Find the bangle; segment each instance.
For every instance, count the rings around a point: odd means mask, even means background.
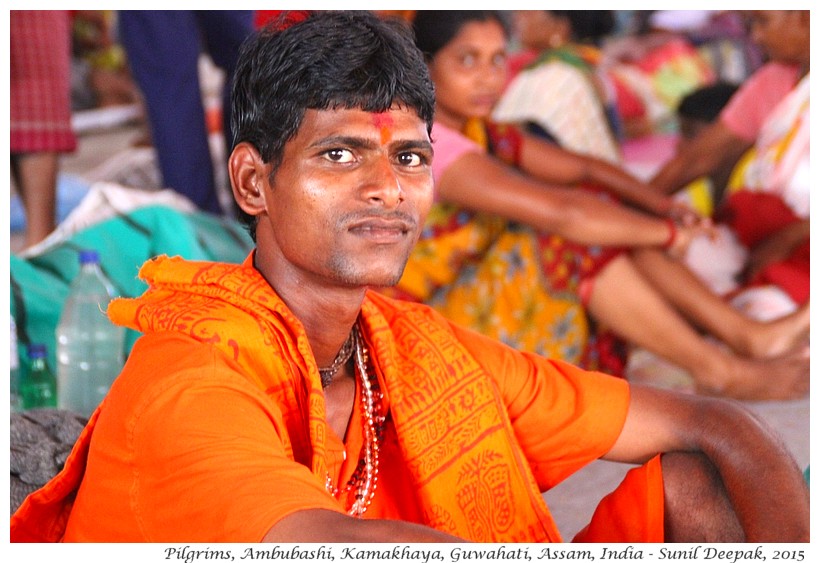
[[[670,249],[674,244],[677,238],[678,233],[678,229],[676,224],[674,220],[668,217],[665,221],[667,225],[668,229],[668,238],[662,246],[663,249],[666,250]]]

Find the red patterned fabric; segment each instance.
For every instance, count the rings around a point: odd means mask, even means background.
[[[72,152],[76,147],[76,137],[71,127],[70,62],[70,12],[57,10],[25,11],[11,10],[10,15],[10,147],[11,154],[48,151],[59,152]]]

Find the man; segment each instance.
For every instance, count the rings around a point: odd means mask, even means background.
[[[368,13],[322,12],[280,21],[280,31],[259,33],[242,51],[233,90],[236,140],[229,164],[235,199],[249,218],[258,247],[241,266],[160,258],[146,264],[141,273],[151,287],[142,297],[112,304],[110,317],[145,332],[107,398],[94,415],[60,476],[29,497],[12,519],[11,540],[245,542],[561,541],[540,493],[595,457],[641,463],[601,505],[591,525],[576,538],[585,541],[804,541],[808,539],[808,495],[802,476],[786,452],[749,413],[730,403],[629,387],[625,381],[517,351],[451,324],[425,306],[394,301],[367,289],[397,282],[434,196],[431,176],[433,91],[424,63],[402,24],[385,22]]]

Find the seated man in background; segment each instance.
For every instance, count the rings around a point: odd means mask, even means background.
[[[785,449],[760,422],[735,403],[631,386],[626,381],[517,351],[452,324],[424,305],[392,300],[368,289],[398,281],[433,200],[431,129],[435,99],[426,66],[405,26],[362,11],[285,14],[273,29],[260,32],[244,46],[233,87],[235,145],[229,163],[234,197],[248,217],[256,248],[241,265],[195,262],[160,256],[140,270],[150,287],[141,298],[117,300],[108,310],[112,320],[144,332],[105,401],[92,416],[62,473],[26,500],[11,520],[11,541],[198,542],[428,542],[439,541],[546,542],[562,540],[540,494],[588,462],[601,458],[639,464],[601,505],[577,541],[631,542],[644,541],[808,541],[808,492],[802,476]]]

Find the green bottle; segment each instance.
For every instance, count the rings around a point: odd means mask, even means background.
[[[27,353],[29,361],[29,365],[20,383],[20,392],[24,410],[36,408],[56,408],[57,402],[56,378],[48,366],[46,359],[46,345],[33,343],[28,346]]]

